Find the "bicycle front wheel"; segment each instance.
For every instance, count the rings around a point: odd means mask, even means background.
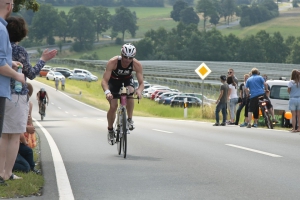
[[[42,122],[44,118],[45,109],[45,105],[43,104],[42,104],[41,113],[40,112],[41,118]]]
[[[118,155],[121,155],[122,143],[122,138],[120,132],[120,130],[118,130],[117,133],[117,140],[116,138],[117,142],[117,147]]]
[[[121,142],[122,142],[123,150],[124,158],[126,158],[127,150],[127,122],[126,109],[124,109],[122,115],[122,130],[123,132]]]

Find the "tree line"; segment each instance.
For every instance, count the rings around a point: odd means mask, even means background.
[[[95,41],[99,41],[100,34],[111,28],[112,32],[111,35],[113,38],[117,37],[118,33],[122,33],[122,38],[119,38],[120,42],[124,41],[125,33],[126,32],[130,33],[133,38],[138,28],[137,23],[137,17],[135,12],[131,12],[128,8],[122,6],[117,8],[115,14],[111,15],[106,7],[100,6],[94,7],[91,9],[85,6],[76,6],[70,9],[67,14],[63,11],[57,12],[59,11],[49,4],[42,4],[39,9],[39,12],[31,15],[30,12],[22,11],[15,15],[22,15],[29,24],[29,33],[28,38],[20,43],[27,48],[28,46],[39,44],[46,39],[47,44],[55,44],[55,35],[62,39],[60,43],[66,42],[67,37],[74,39],[74,43],[72,45],[72,49],[76,51],[83,51],[91,49]]]
[[[54,6],[75,6],[79,5],[92,6],[108,6],[112,7],[121,6],[131,6],[150,7],[163,7],[164,5],[164,1],[162,0],[44,0],[44,3],[48,3]]]
[[[220,61],[243,62],[257,62],[280,63],[289,63],[300,64],[300,37],[296,38],[293,36],[289,36],[285,41],[280,32],[275,32],[274,34],[270,34],[263,30],[259,32],[255,35],[251,35],[241,39],[232,34],[226,35],[225,36],[219,31],[214,28],[208,31],[199,31],[195,24],[186,25],[181,22],[169,32],[163,28],[160,28],[156,30],[151,30],[146,33],[144,38],[135,44],[137,48],[138,52],[136,57],[141,60],[187,60]]]
[[[300,38],[296,38],[291,36],[284,40],[281,34],[277,32],[271,35],[263,31],[245,38],[241,39],[234,35],[223,36],[220,31],[213,29],[209,31],[199,31],[197,25],[193,23],[187,24],[179,21],[178,25],[170,31],[163,28],[155,30],[150,30],[145,34],[145,38],[136,43],[138,51],[137,58],[143,60],[194,60],[217,61],[256,62],[285,63],[300,63]],[[111,15],[106,7],[98,6],[91,9],[85,6],[79,6],[73,7],[67,14],[63,11],[59,11],[49,4],[41,4],[39,11],[32,16],[23,10],[17,14],[29,19],[31,22],[29,28],[29,37],[24,41],[22,41],[22,45],[26,47],[42,41],[46,40],[48,44],[55,44],[54,36],[62,38],[58,44],[61,48],[63,43],[68,39],[73,39],[72,48],[76,51],[85,51],[93,48],[93,43],[98,40],[101,34],[109,29],[112,31],[111,36],[116,38],[119,32],[123,36],[115,41],[122,43],[126,31],[133,37],[138,28],[136,12],[131,12],[127,7],[120,7],[116,8],[115,15]]]

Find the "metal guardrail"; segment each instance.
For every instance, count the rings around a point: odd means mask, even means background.
[[[270,63],[262,63],[240,62],[224,62],[202,61],[161,61],[155,60],[157,61],[140,61],[143,66],[143,71],[145,76],[165,77],[182,78],[195,79],[199,79],[198,75],[195,73],[195,69],[203,62],[210,68],[212,72],[206,79],[209,80],[219,80],[220,75],[226,75],[229,68],[234,69],[236,77],[242,82],[244,74],[249,73],[253,67],[257,67],[261,74],[267,74],[269,79],[279,79],[279,77],[285,77],[289,79],[293,69],[300,69],[300,64],[292,64]],[[106,60],[79,60],[85,63],[91,63],[97,65],[101,65],[104,69],[107,62]]]

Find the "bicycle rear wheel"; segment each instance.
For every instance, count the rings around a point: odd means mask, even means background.
[[[269,113],[264,111],[264,117],[266,126],[270,129],[273,129],[273,124],[270,118],[270,117]]]
[[[124,109],[122,115],[122,130],[123,132],[121,140],[123,148],[124,159],[125,157],[126,159],[127,149],[127,122],[126,109]]]

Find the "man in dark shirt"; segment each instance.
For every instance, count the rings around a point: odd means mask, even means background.
[[[101,84],[105,95],[110,104],[110,107],[107,113],[108,129],[108,143],[112,145],[114,144],[114,135],[113,124],[115,120],[116,112],[118,105],[118,99],[114,99],[115,95],[119,92],[123,82],[124,86],[128,88],[131,95],[136,94],[140,99],[142,96],[142,92],[144,88],[143,77],[142,65],[138,60],[134,58],[136,54],[136,49],[134,45],[128,43],[123,45],[121,49],[121,56],[116,56],[110,59],[107,64],[103,77]],[[127,99],[127,112],[128,118],[129,130],[133,130],[135,128],[133,123],[132,118],[134,103],[133,99]],[[132,71],[136,71],[136,75],[139,85],[137,89],[134,88],[134,82],[132,74]]]
[[[212,126],[220,126],[218,125],[225,126],[226,124],[226,117],[227,115],[226,110],[227,98],[228,94],[228,90],[229,88],[227,82],[226,84],[227,77],[225,75],[221,75],[220,78],[220,80],[222,84],[220,87],[220,94],[217,101],[216,102],[217,106],[216,107],[215,113],[216,117],[216,123]],[[220,110],[222,110],[223,120],[221,124],[219,124],[219,114]]]

